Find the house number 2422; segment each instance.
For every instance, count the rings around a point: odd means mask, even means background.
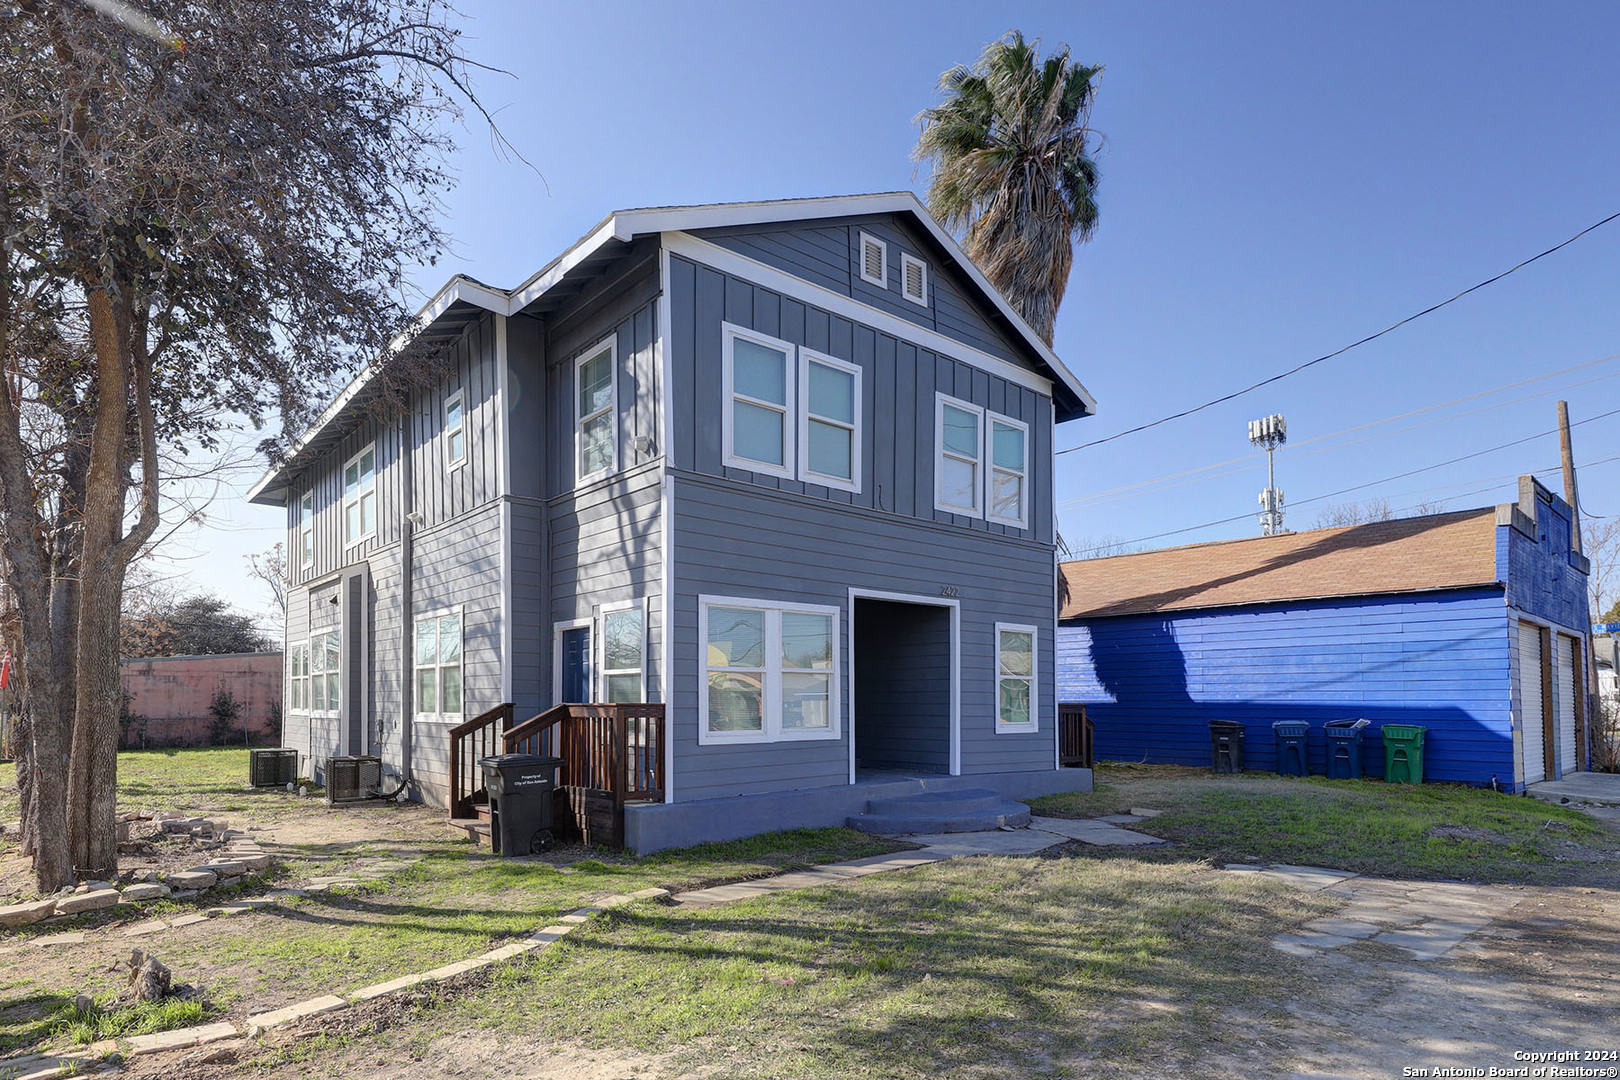
[[[940,596],[954,598],[959,596],[959,587],[955,585],[942,585],[940,588]]]

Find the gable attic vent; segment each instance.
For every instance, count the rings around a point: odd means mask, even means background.
[[[908,254],[902,254],[902,292],[906,299],[923,306],[928,306],[927,285],[927,265],[921,259]]]
[[[860,275],[862,280],[882,288],[887,288],[887,249],[883,241],[864,232],[859,235],[860,251]]]

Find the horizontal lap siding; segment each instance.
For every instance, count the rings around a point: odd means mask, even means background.
[[[977,532],[1049,540],[1054,536],[1050,478],[1053,414],[1051,398],[969,365],[789,297],[677,257],[672,257],[670,291],[674,388],[672,447],[675,466],[824,501],[956,525]],[[725,403],[722,323],[739,325],[850,362],[862,369],[861,492],[853,493],[726,465],[721,420]],[[1025,529],[934,509],[935,392],[969,401],[1027,424],[1029,527]]]
[[[810,499],[756,491],[749,486],[679,475],[675,484],[675,682],[673,726],[676,798],[682,800],[847,783],[849,750],[849,588],[939,597],[943,588],[955,588],[961,605],[963,773],[1033,770],[1053,768],[1053,563],[1050,548],[939,526],[922,526],[891,516],[840,509]],[[698,688],[702,645],[698,640],[698,597],[703,594],[831,605],[840,608],[840,644],[842,736],[839,740],[720,746],[698,744]],[[1035,734],[995,735],[994,624],[998,621],[1035,625],[1040,631],[1039,729]]]
[[[1234,720],[1246,724],[1246,757],[1251,768],[1268,769],[1275,766],[1273,720],[1306,720],[1312,724],[1312,767],[1324,767],[1321,726],[1325,720],[1367,718],[1374,722],[1364,737],[1364,762],[1375,776],[1382,772],[1382,745],[1376,728],[1387,722],[1426,726],[1425,775],[1434,779],[1510,785],[1513,778],[1511,684],[1506,611],[1500,590],[1487,589],[1389,599],[1363,598],[1154,616],[1144,615],[1087,620],[1059,628],[1059,701],[1085,703],[1095,724],[1098,758],[1209,765],[1209,720]]]
[[[462,609],[463,641],[463,718],[471,718],[501,703],[501,648],[500,503],[491,503],[479,510],[439,528],[425,530],[415,537],[413,564],[413,618],[460,605]],[[459,718],[441,722],[417,722],[414,726],[413,772],[426,800],[436,805],[444,804],[449,764],[446,732]]]

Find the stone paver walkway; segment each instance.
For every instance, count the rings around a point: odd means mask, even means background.
[[[1304,889],[1345,897],[1349,902],[1337,916],[1306,922],[1299,933],[1277,935],[1272,942],[1273,947],[1290,955],[1308,957],[1360,941],[1373,941],[1406,950],[1415,960],[1434,960],[1466,947],[1467,939],[1522,902],[1525,894],[1508,889],[1451,882],[1414,882],[1365,877],[1342,871],[1288,865],[1260,866],[1231,864],[1227,871],[1258,874]]]

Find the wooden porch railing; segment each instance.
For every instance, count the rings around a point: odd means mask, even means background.
[[[452,819],[471,818],[475,816],[474,804],[478,801],[476,797],[485,792],[482,771],[477,764],[480,759],[501,752],[499,738],[501,734],[512,728],[514,717],[514,704],[504,703],[451,729],[448,734],[450,783],[449,806]]]
[[[573,704],[556,706],[504,732],[504,752],[550,754],[563,759],[558,785],[588,789],[610,794],[616,807],[632,801],[662,801],[664,786],[664,731],[665,707],[661,704],[636,703],[632,704]]]
[[[1094,764],[1094,726],[1082,704],[1060,704],[1058,708],[1059,740],[1059,762],[1061,767],[1091,768]]]

